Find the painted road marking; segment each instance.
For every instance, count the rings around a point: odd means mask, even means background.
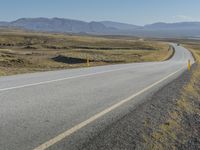
[[[64,78],[57,79],[48,81],[46,81],[35,83],[23,85],[12,87],[4,88],[0,89],[0,92],[5,91],[17,89],[28,87],[40,85],[51,83],[65,80],[73,79],[83,77],[93,76],[94,75],[107,73],[112,72],[124,70],[132,68],[136,68],[134,67],[136,66],[132,67],[134,66],[130,67],[127,67],[118,69],[108,70],[109,71],[104,71],[93,73],[82,75],[73,76]]]
[[[130,101],[137,96],[147,91],[153,87],[157,85],[165,80],[179,72],[184,69],[186,69],[186,67],[184,67],[172,73],[158,81],[154,83],[140,91],[121,101],[115,104],[99,113],[80,123],[69,129],[55,137],[44,143],[34,149],[35,150],[44,150],[57,143],[65,138],[66,138],[82,128],[96,120],[110,112],[115,109],[127,102]]]

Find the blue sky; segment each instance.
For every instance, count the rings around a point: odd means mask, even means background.
[[[75,19],[86,21],[96,21],[109,20],[122,22],[140,25],[147,24],[155,22],[169,22],[192,21],[200,21],[200,0],[0,0],[0,21],[9,21],[24,17],[50,17],[48,18],[57,17]]]

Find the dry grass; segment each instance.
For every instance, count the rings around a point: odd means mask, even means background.
[[[168,50],[169,47],[166,43],[153,41],[142,41],[138,39],[125,37],[105,37],[83,36],[70,35],[47,33],[26,32],[21,30],[6,30],[0,29],[0,75],[7,75],[39,71],[45,71],[50,70],[71,68],[82,67],[86,67],[87,58],[91,59],[90,60],[90,66],[104,65],[108,64],[125,63],[135,62],[154,61],[162,61],[168,59],[172,54],[172,50]]]

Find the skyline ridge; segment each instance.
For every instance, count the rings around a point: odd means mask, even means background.
[[[35,31],[50,32],[69,33],[82,34],[105,35],[123,35],[143,37],[200,37],[200,22],[189,22],[169,23],[161,23],[159,22],[142,26],[140,26],[128,24],[117,22],[101,22],[103,21],[98,22],[94,21],[90,22],[84,22],[84,21],[68,19],[56,18],[51,19],[47,18],[23,18],[10,22],[0,22],[0,26],[9,27],[14,27]]]
[[[61,19],[68,20],[79,21],[88,23],[97,22],[109,22],[118,23],[130,25],[140,26],[143,27],[149,25],[162,23],[165,24],[170,24],[185,23],[200,23],[200,21],[184,21],[170,22],[158,21],[150,23],[145,24],[143,25],[139,25],[125,22],[121,22],[113,20],[103,20],[97,21],[93,20],[89,21],[85,20],[80,20],[75,18],[71,18],[55,17],[21,17],[23,18],[18,18],[10,21],[0,20],[0,22],[10,23],[13,22],[23,19],[47,19],[51,20],[56,19]]]

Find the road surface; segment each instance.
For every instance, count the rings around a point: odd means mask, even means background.
[[[175,50],[175,54],[170,60],[162,62],[156,62],[138,63],[114,65],[77,69],[28,74],[3,77],[0,78],[0,150],[11,150],[48,149],[79,149],[78,144],[83,144],[87,139],[91,138],[94,133],[98,134],[100,130],[115,121],[121,115],[129,110],[134,108],[138,103],[161,87],[179,76],[183,71],[187,69],[187,62],[189,58],[194,63],[192,55],[189,51],[182,47],[174,44]]]

